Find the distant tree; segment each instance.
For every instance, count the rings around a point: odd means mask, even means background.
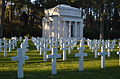
[[[26,26],[28,23],[28,15],[24,12],[23,12],[20,17],[20,21],[23,22]]]

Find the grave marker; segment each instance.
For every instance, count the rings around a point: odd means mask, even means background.
[[[72,44],[70,39],[68,42],[68,47],[69,45],[68,50],[68,54],[71,54],[71,48]]]
[[[86,55],[87,57],[87,53],[84,53],[83,48],[82,51],[80,46],[79,51],[79,53],[77,53],[76,52],[75,57],[79,57],[79,71],[83,71],[84,70],[83,63],[83,59]]]
[[[9,52],[13,51],[12,50],[12,43],[10,39],[9,41],[9,45],[8,43],[9,47]]]
[[[66,60],[66,50],[68,50],[68,48],[66,48],[66,44],[64,42],[63,44],[63,48],[60,49],[63,50],[63,60]]]
[[[24,49],[18,48],[18,56],[12,57],[12,59],[10,60],[14,61],[18,61],[18,78],[24,78],[23,65],[24,63],[25,65],[25,60],[28,60],[29,58],[29,57],[24,55],[23,50]]]
[[[47,59],[48,58],[52,59],[52,73],[53,75],[57,74],[56,66],[56,62],[57,58],[61,58],[61,55],[59,54],[57,54],[57,48],[52,48],[52,54],[51,55],[47,55]]]
[[[52,50],[49,48],[47,48],[47,44],[45,42],[44,45],[44,49],[41,49],[45,52],[44,53],[43,61],[47,61],[47,51]]]
[[[40,55],[42,55],[42,48],[43,46],[41,40],[40,42]]]
[[[103,46],[105,45],[101,46],[101,52],[98,53],[98,55],[101,55],[101,68],[105,68],[105,55],[109,55],[107,54],[109,53],[105,52],[105,47]]]
[[[7,57],[7,46],[8,48],[7,44],[7,40],[5,38],[4,41],[4,47],[3,45],[4,49],[4,56]]]
[[[119,56],[119,67],[120,65],[120,51],[117,52],[117,53]]]
[[[110,57],[111,46],[110,45],[110,41],[109,39],[107,48],[108,50],[108,55],[106,56]]]
[[[119,52],[118,50],[117,53],[119,56],[119,65],[120,67],[120,42],[118,42],[118,46],[119,45],[117,48],[119,48]],[[120,41],[120,40],[119,39],[119,41]]]
[[[21,42],[22,41],[22,37],[19,37],[19,41]]]
[[[0,38],[0,52],[2,52],[2,40]]]
[[[99,57],[98,56],[98,51],[99,47],[98,49],[98,44],[96,40],[95,43],[93,44],[95,44],[93,48],[95,52],[94,55],[95,58]]]

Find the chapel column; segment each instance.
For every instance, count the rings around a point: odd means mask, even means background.
[[[83,22],[80,22],[80,38],[83,38]]]
[[[69,39],[71,36],[71,21],[69,21],[69,30],[68,28],[69,34]]]
[[[44,33],[45,29],[44,30],[45,25],[44,27],[45,23],[43,18],[42,23],[42,37],[44,37]]]
[[[77,22],[75,22],[75,38],[77,38],[78,27],[77,26]]]
[[[47,31],[46,36],[48,39],[50,32],[50,28],[49,30],[50,25],[49,27],[49,21],[47,21],[47,25],[46,30]]]
[[[49,24],[48,26],[49,30],[48,28],[49,32],[49,35],[47,36],[51,37],[51,21],[49,21],[48,24]]]
[[[59,27],[58,23],[58,19],[60,18],[57,17],[55,18],[54,19],[54,31],[55,35],[54,33],[55,36],[53,37],[58,38],[58,25]]]
[[[66,35],[66,30],[65,21],[63,21],[63,36],[65,39]]]

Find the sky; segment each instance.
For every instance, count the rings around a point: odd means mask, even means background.
[[[36,0],[31,0],[31,2],[35,1]]]

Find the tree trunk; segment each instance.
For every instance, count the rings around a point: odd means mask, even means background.
[[[2,28],[1,24],[1,20],[2,8],[2,1],[0,1],[0,39],[1,37],[2,33],[1,35],[2,29],[1,26]]]
[[[11,13],[10,20],[12,24],[13,16],[13,9],[12,0],[11,2]]]
[[[104,15],[102,13],[100,16],[100,40],[104,39]]]
[[[30,13],[29,8],[30,10],[29,6],[27,6],[28,10],[28,25],[29,23],[29,17]]]
[[[5,0],[1,0],[0,3],[0,38],[2,38],[3,34],[3,26],[5,13]]]

